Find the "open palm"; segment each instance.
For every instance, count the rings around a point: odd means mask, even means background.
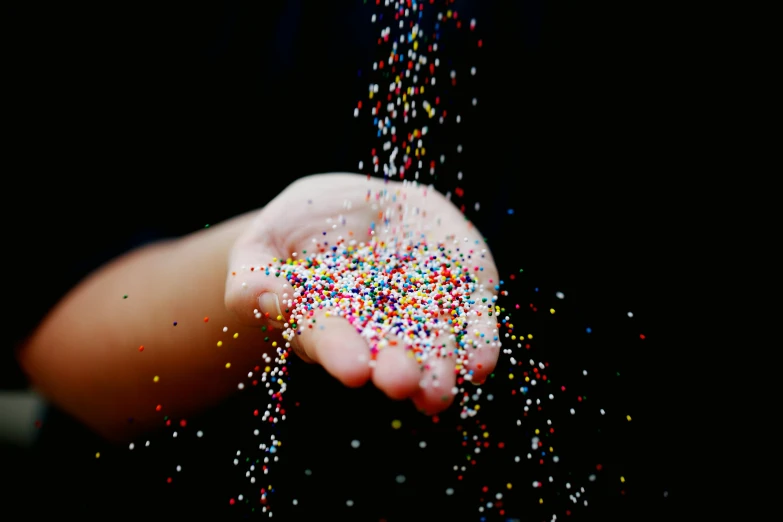
[[[253,223],[237,241],[231,250],[226,290],[226,304],[244,323],[268,328],[276,343],[289,342],[294,351],[305,360],[317,363],[348,387],[362,386],[369,380],[393,399],[411,398],[418,409],[428,413],[440,412],[452,402],[458,373],[475,382],[483,381],[496,364],[500,345],[493,309],[498,276],[494,261],[479,233],[451,202],[434,190],[410,183],[390,182],[353,174],[325,174],[306,177],[292,184],[259,212]],[[339,245],[368,243],[373,239],[389,244],[402,244],[412,237],[425,240],[427,244],[448,246],[452,256],[478,281],[470,298],[470,308],[464,316],[471,341],[461,361],[444,354],[421,361],[414,357],[406,338],[392,337],[371,355],[366,337],[346,319],[325,309],[317,309],[305,328],[300,317],[292,317],[296,298],[301,297],[276,268],[281,262],[334,252]],[[283,338],[283,330],[289,331],[288,338]],[[455,342],[452,334],[448,342]]]

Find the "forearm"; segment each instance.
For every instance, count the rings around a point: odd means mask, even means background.
[[[264,350],[272,346],[264,342],[265,332],[240,325],[223,305],[229,248],[253,217],[247,214],[179,239],[144,247],[115,260],[93,274],[70,292],[47,317],[19,353],[20,362],[35,386],[55,403],[106,437],[121,440],[162,423],[162,417],[167,414],[179,419],[201,408],[215,403],[232,392]]]

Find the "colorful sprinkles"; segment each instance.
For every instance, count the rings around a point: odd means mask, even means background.
[[[289,260],[260,260],[256,267],[234,267],[233,276],[249,268],[286,279],[285,315],[273,318],[282,324],[283,344],[265,337],[271,348],[237,385],[239,391],[249,387],[265,389],[264,405],[246,413],[255,423],[252,428],[258,451],[239,449],[230,457],[251,488],[222,501],[231,506],[247,505],[271,518],[275,493],[273,469],[282,445],[280,424],[287,419],[284,399],[290,374],[288,365],[297,336],[309,329],[325,327],[316,322],[321,315],[345,318],[368,343],[367,362],[371,367],[381,350],[391,345],[402,345],[422,369],[441,357],[454,359],[457,385],[444,393],[443,400],[455,399],[459,416],[455,432],[463,453],[454,457],[453,482],[441,490],[445,500],[463,492],[475,495],[478,521],[492,515],[507,517],[506,497],[529,487],[531,503],[550,508],[549,521],[570,516],[575,508],[588,506],[589,488],[603,469],[601,463],[589,470],[563,472],[557,436],[561,433],[550,412],[560,409],[575,417],[585,411],[594,416],[616,415],[630,423],[629,412],[607,412],[557,380],[549,362],[536,357],[537,332],[524,322],[513,323],[512,312],[533,314],[541,310],[556,321],[566,294],[554,291],[547,301],[535,287],[536,302],[513,302],[505,282],[485,278],[481,262],[487,250],[485,243],[448,236],[432,242],[417,226],[419,222],[399,215],[398,235],[389,239],[377,238],[374,223],[367,243],[341,237],[326,248],[294,254]],[[463,117],[446,99],[464,76],[476,76],[478,68],[454,69],[442,54],[444,28],[466,29],[473,45],[482,49],[484,41],[476,37],[477,22],[452,9],[453,1],[415,0],[376,0],[370,22],[377,25],[378,59],[371,64],[367,94],[353,109],[354,117],[364,119],[377,142],[358,166],[358,171],[371,177],[406,181],[406,190],[421,190],[447,170],[441,168],[450,158],[427,141],[441,125],[457,125]],[[503,480],[468,493],[460,486],[485,453],[491,452],[515,466],[527,465],[536,470],[537,479],[527,485]],[[493,428],[482,421],[480,412],[503,393],[518,398],[521,408],[510,413],[518,429],[517,440],[496,440]],[[469,363],[472,353],[486,347],[500,349],[501,362],[486,383],[474,383]],[[384,190],[367,194],[367,200],[381,205],[378,227],[391,225],[395,201],[404,195]],[[160,403],[154,407],[175,439],[189,423],[184,419],[173,422]],[[240,334],[221,326],[214,347],[223,350]],[[406,431],[400,418],[388,421],[392,431]],[[625,473],[612,479],[623,487],[634,478]],[[411,476],[400,473],[392,477],[397,485],[408,483]],[[507,278],[514,283],[524,271],[516,268]],[[453,195],[465,199],[464,188],[455,185]],[[344,504],[351,509],[356,502],[347,491]],[[351,449],[363,448],[361,440],[348,440]],[[205,316],[202,321],[211,332],[214,324]],[[302,498],[291,498],[285,503],[298,506]],[[423,451],[430,446],[422,439],[416,445]],[[456,182],[463,181],[464,172],[457,172]],[[583,327],[585,336],[593,333],[592,327]],[[160,383],[160,376],[153,374],[152,383]],[[504,212],[512,217],[516,210],[509,208]],[[469,96],[471,108],[479,102]],[[200,440],[204,431],[193,431]],[[141,445],[131,442],[130,451]],[[144,344],[133,349],[144,352]],[[226,359],[225,370],[233,367]],[[442,421],[435,415],[432,424]]]

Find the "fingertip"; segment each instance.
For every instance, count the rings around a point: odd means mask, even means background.
[[[419,388],[411,399],[418,410],[426,414],[431,415],[441,412],[449,407],[454,402],[454,389],[456,382],[456,377],[454,372],[455,364],[452,359],[439,359],[430,364],[419,384]]]
[[[432,393],[432,390],[428,391],[422,389],[412,396],[412,401],[417,410],[426,415],[434,415],[440,413],[448,408],[454,401],[454,396],[449,389],[441,394],[436,393]]]
[[[477,348],[471,355],[465,367],[472,371],[473,379],[473,383],[478,385],[484,382],[491,373],[495,370],[499,354],[499,347],[487,345]]]
[[[385,348],[380,351],[376,359],[376,365],[372,373],[372,380],[376,387],[382,391],[390,398],[394,400],[400,400],[410,397],[415,394],[418,388],[420,370],[415,360],[409,357],[405,350],[400,348]]]
[[[371,370],[369,364],[369,349],[366,343],[349,323],[340,317],[321,319],[318,333],[314,332],[300,340],[306,354],[309,358],[323,366],[326,371],[347,387],[356,388],[366,385],[371,376]]]

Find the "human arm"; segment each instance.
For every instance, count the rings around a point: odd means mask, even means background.
[[[224,306],[225,277],[230,247],[252,220],[255,211],[181,238],[148,245],[126,254],[95,271],[72,290],[58,303],[18,351],[19,361],[34,386],[54,403],[105,437],[115,440],[126,440],[161,423],[164,414],[176,415],[180,418],[220,401],[234,390],[249,366],[260,358],[264,334],[258,327],[242,326]],[[155,411],[160,403],[162,412]]]

